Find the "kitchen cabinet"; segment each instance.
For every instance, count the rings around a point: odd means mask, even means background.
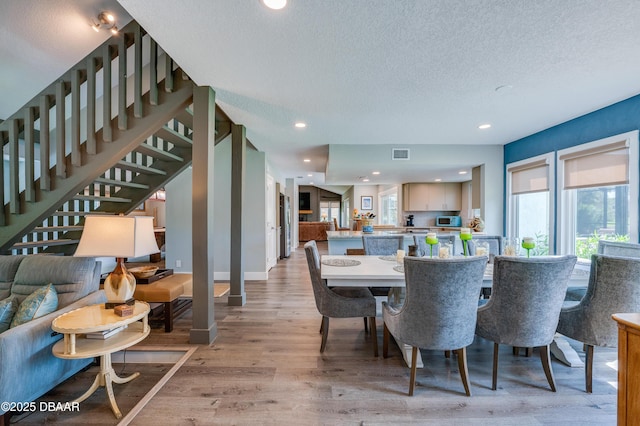
[[[403,186],[403,206],[405,211],[460,211],[462,206],[461,187],[461,183],[453,182],[448,183],[408,183]]]

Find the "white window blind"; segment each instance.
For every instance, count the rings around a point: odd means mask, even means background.
[[[549,173],[549,166],[546,160],[545,159],[521,165],[508,168],[508,170],[511,174],[511,194],[515,195],[520,194],[547,191],[549,190],[549,181],[548,177]]]
[[[626,141],[620,141],[598,147],[581,151],[566,154],[559,157],[559,161],[564,161],[564,189],[572,189],[627,184],[629,183],[629,150]]]

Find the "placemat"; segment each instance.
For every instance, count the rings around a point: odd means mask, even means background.
[[[394,270],[401,273],[404,273],[404,266],[402,265],[396,265],[398,266],[394,266],[393,269]]]
[[[396,261],[396,256],[394,255],[387,255],[385,256],[380,256],[379,259],[386,261]]]
[[[357,260],[351,259],[325,259],[327,260],[322,260],[322,264],[329,266],[356,266],[361,264],[361,262]]]

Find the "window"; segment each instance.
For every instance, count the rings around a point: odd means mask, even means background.
[[[558,151],[558,187],[561,194],[558,209],[560,243],[560,253],[575,254],[582,260],[589,261],[591,254],[596,253],[598,240],[602,239],[637,242],[638,223],[638,132],[634,131],[567,149]]]
[[[392,188],[379,194],[379,204],[380,208],[379,223],[387,225],[397,225],[398,215],[397,191],[397,187]]]
[[[350,227],[351,210],[350,209],[350,199],[346,199],[342,201],[342,208],[343,206],[342,213],[343,217],[342,218],[342,222],[339,226],[346,227]]]
[[[332,222],[333,218],[340,219],[340,201],[320,201],[320,213],[321,221],[327,221]]]
[[[553,185],[550,185],[554,178],[553,153],[540,156],[507,165],[507,237],[517,238],[532,237],[536,240],[536,248],[532,251],[537,255],[544,255],[553,253],[553,203]]]

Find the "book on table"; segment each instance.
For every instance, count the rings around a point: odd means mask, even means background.
[[[106,339],[122,331],[127,328],[127,325],[123,325],[112,329],[96,332],[88,333],[84,336],[89,339]]]

